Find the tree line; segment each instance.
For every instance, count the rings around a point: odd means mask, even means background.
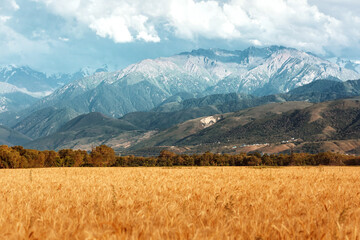
[[[314,154],[302,153],[280,154],[274,154],[246,153],[242,153],[234,155],[226,154],[216,154],[209,152],[198,154],[189,155],[185,154],[176,154],[167,150],[162,150],[158,157],[140,157],[132,155],[128,156],[117,156],[114,150],[110,147],[103,145],[93,148],[91,152],[80,150],[65,149],[57,151],[41,151],[30,149],[25,149],[21,146],[15,146],[11,147],[4,145],[0,145],[0,168],[31,168],[54,167],[127,167],[144,166],[148,167],[159,166],[261,166],[259,165],[269,166],[314,165],[312,166],[323,165],[360,165],[360,157],[328,152]]]

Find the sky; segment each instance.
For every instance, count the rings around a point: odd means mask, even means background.
[[[48,73],[76,71],[82,67],[99,67],[106,64],[113,70],[121,69],[142,59],[173,55],[182,52],[200,48],[219,48],[233,50],[241,50],[251,46],[263,47],[273,45],[281,45],[311,52],[324,57],[339,57],[356,60],[360,60],[360,1],[356,0],[186,0],[0,0],[0,65],[12,64],[29,66]]]

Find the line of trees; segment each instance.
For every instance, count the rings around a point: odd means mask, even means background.
[[[328,152],[314,154],[302,153],[261,155],[260,153],[243,153],[235,155],[225,154],[216,154],[209,152],[201,154],[188,155],[184,154],[179,155],[170,151],[164,150],[160,152],[159,156],[155,157],[117,156],[112,148],[103,145],[93,148],[90,153],[83,150],[64,149],[59,151],[41,151],[29,149],[25,149],[20,146],[9,147],[5,145],[0,145],[0,168],[31,168],[54,167],[104,167],[153,166],[258,166],[262,165],[269,166],[313,165],[360,165],[360,157]]]

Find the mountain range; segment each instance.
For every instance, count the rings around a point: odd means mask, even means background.
[[[313,141],[348,141],[358,138],[356,130],[356,117],[358,100],[335,100],[360,96],[360,81],[359,66],[349,61],[334,60],[328,61],[313,54],[290,48],[272,46],[264,48],[249,48],[242,51],[230,51],[218,49],[202,49],[181,53],[175,56],[144,60],[117,72],[96,71],[92,74],[44,75],[38,72],[32,73],[32,77],[47,79],[43,87],[31,88],[24,83],[26,78],[13,79],[17,71],[31,73],[26,67],[14,71],[4,70],[0,96],[0,122],[11,130],[27,137],[25,146],[30,148],[45,149],[78,148],[90,150],[93,146],[104,144],[114,147],[118,152],[138,154],[153,154],[164,148],[172,148],[181,152],[197,152],[206,150],[226,152],[236,149],[255,149],[254,144],[269,144],[262,147],[269,152],[273,151],[282,141],[286,141],[287,147],[277,148],[286,151]],[[322,108],[331,109],[320,114],[326,113],[332,120],[323,123],[309,124],[308,116]],[[343,119],[330,114],[333,108],[348,119]],[[336,101],[351,107],[345,108],[334,107]],[[20,141],[14,140],[8,144],[16,145]],[[324,138],[309,137],[313,133]],[[41,80],[29,80],[41,85]],[[48,96],[45,91],[53,92]],[[47,95],[39,99],[40,94]],[[351,120],[354,126],[345,120]],[[354,130],[346,132],[345,128]],[[349,115],[349,111],[356,115]],[[269,145],[276,146],[270,149]]]
[[[183,53],[170,57],[144,60],[117,72],[99,73],[74,81],[60,88],[50,95],[42,99],[31,107],[32,111],[51,106],[60,107],[71,107],[78,113],[99,112],[114,117],[120,117],[128,113],[138,111],[147,111],[157,106],[170,97],[181,94],[191,94],[197,97],[220,93],[240,93],[258,96],[287,92],[295,88],[319,79],[326,79],[342,81],[360,79],[360,74],[354,70],[343,67],[309,53],[285,47],[272,46],[264,48],[249,48],[243,51],[229,51],[217,49],[205,50],[201,49]]]

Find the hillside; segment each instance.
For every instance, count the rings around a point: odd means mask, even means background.
[[[360,99],[347,99],[343,100],[332,101],[316,104],[301,110],[294,110],[281,114],[268,114],[260,118],[242,124],[232,125],[225,120],[220,122],[193,135],[187,137],[176,143],[180,145],[206,144],[218,142],[223,142],[247,144],[264,143],[273,143],[291,139],[300,139],[304,141],[318,141],[334,139],[354,139],[360,137],[360,132],[355,130],[359,127],[358,119],[360,116]],[[234,118],[238,115],[235,113]]]
[[[187,153],[209,151],[221,152],[246,151],[262,151],[272,153],[294,150],[315,152],[324,149],[337,145],[333,150],[349,153],[360,150],[360,142],[355,140],[360,138],[359,134],[360,98],[330,101],[316,104],[305,102],[292,102],[272,103],[231,113],[221,114],[189,120],[164,130],[150,130],[142,127],[150,125],[146,123],[141,126],[136,126],[137,122],[131,123],[124,118],[120,119],[109,118],[97,113],[82,115],[65,124],[58,132],[43,138],[38,139],[25,145],[30,148],[45,149],[77,148],[90,149],[93,145],[106,144],[126,154],[148,154],[155,153],[165,148]]]
[[[289,101],[299,101],[320,102],[344,98],[354,97],[360,95],[360,80],[351,80],[343,82],[338,81],[326,80],[318,80],[305,85],[294,89],[285,94],[281,94],[279,95]]]
[[[0,145],[6,145],[10,146],[19,145],[23,145],[32,140],[28,137],[18,132],[8,128],[1,125],[0,126]]]
[[[182,146],[202,144],[220,143],[224,142],[223,138],[221,137],[224,132],[231,132],[233,128],[247,124],[258,119],[262,119],[268,116],[277,115],[296,109],[302,109],[311,106],[311,103],[301,102],[287,102],[285,103],[276,103],[266,104],[258,107],[246,109],[235,113],[220,114],[212,116],[199,118],[191,120],[185,122],[160,132],[149,139],[141,142],[130,149],[139,149],[147,147],[160,146]],[[189,142],[191,138],[193,141]]]
[[[125,121],[108,117],[98,113],[91,113],[87,114],[81,115],[64,124],[56,133],[37,139],[25,145],[25,147],[44,150],[45,149],[60,149],[69,148],[90,150],[94,146],[105,144],[112,146],[116,146],[127,145],[129,140],[132,138],[137,138],[142,135],[146,134],[130,123]]]
[[[18,131],[34,139],[52,134],[59,130],[60,127],[67,122],[79,115],[79,114],[72,109],[68,108],[57,109],[53,107],[48,107],[50,108],[45,108],[35,112],[29,115],[23,119],[18,119],[18,123],[13,126],[13,129]]]
[[[321,151],[334,151],[343,153],[360,154],[360,122],[360,98],[330,101],[316,104],[301,102],[290,102],[269,104],[236,112],[191,120],[162,131],[143,141],[125,150],[124,154],[152,155],[164,148],[178,152],[195,153],[209,151],[234,153],[256,151],[271,153],[287,152],[294,151],[315,153]]]

